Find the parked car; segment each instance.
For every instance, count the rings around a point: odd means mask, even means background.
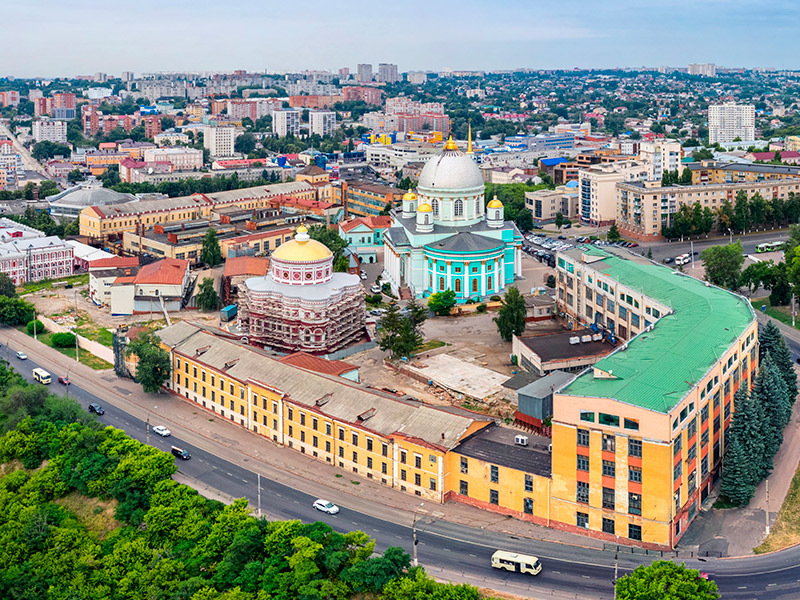
[[[367,274],[362,272],[360,275],[360,277],[363,281],[364,280],[368,279]]]
[[[100,415],[104,414],[104,410],[100,404],[96,403],[91,403],[88,407],[89,412],[94,413],[98,415]]]
[[[381,286],[376,284],[374,285],[372,285],[370,289],[371,293],[376,294],[381,293]]]
[[[16,357],[20,360],[27,360],[28,357],[27,356],[24,352],[23,352],[20,351],[16,352]]]
[[[670,264],[674,262],[674,258],[672,257],[667,257],[664,261],[665,264]]]
[[[172,445],[171,449],[171,453],[175,456],[183,460],[189,460],[192,456],[184,449],[179,448]]]
[[[328,514],[337,514],[339,511],[339,507],[329,501],[322,499],[318,499],[314,501],[313,506],[315,509]]]
[[[566,240],[567,239],[565,235],[560,235],[559,234],[558,239],[562,240]]]
[[[61,384],[66,385],[70,385],[71,382],[67,376],[59,376],[57,381]]]
[[[153,427],[153,432],[162,437],[169,437],[171,434],[170,430],[164,426],[160,425],[158,425]]]

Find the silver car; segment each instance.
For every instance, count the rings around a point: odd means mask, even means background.
[[[329,501],[322,499],[317,499],[313,504],[313,508],[322,512],[333,515],[339,513],[339,507]]]

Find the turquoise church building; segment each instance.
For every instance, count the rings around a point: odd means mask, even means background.
[[[479,168],[471,157],[471,152],[462,153],[451,139],[446,143],[442,152],[432,157],[422,169],[416,191],[404,194],[401,211],[394,209],[391,213],[392,224],[384,233],[384,280],[389,282],[394,293],[402,297],[423,298],[440,291],[454,290],[458,302],[499,294],[521,276],[521,250],[522,236],[513,222],[504,220],[503,204],[495,198],[486,205],[484,183]]]

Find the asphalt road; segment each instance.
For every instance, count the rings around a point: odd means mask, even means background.
[[[613,598],[614,554],[593,549],[539,541],[464,526],[436,519],[426,515],[417,522],[419,562],[435,575],[525,596],[563,598]],[[148,440],[145,423],[104,399],[74,384],[67,389],[57,383],[56,377],[61,374],[29,351],[29,360],[16,359],[13,346],[8,353],[12,367],[31,381],[31,370],[39,365],[52,373],[55,382],[51,386],[53,392],[69,393],[85,407],[93,401],[104,406],[105,414],[97,418],[102,422],[124,430],[133,437],[169,453],[171,445],[187,449],[193,457],[187,461],[177,460],[180,473],[233,497],[247,497],[253,507],[258,506],[258,477],[256,473],[183,441],[181,431],[175,430],[172,436],[163,438],[151,432]],[[769,555],[740,559],[684,560],[688,566],[707,572],[718,584],[724,598],[749,599],[775,599],[800,598],[800,547]],[[273,518],[326,522],[338,531],[361,530],[373,537],[380,552],[392,544],[412,552],[411,527],[350,510],[344,505],[338,515],[323,514],[312,509],[314,497],[269,479],[261,475],[261,508],[264,515]],[[492,551],[500,548],[534,554],[542,560],[544,570],[536,577],[497,571],[488,566]],[[639,564],[651,562],[652,557],[620,553],[618,557],[619,576],[629,572]]]
[[[22,159],[24,169],[35,172],[38,176],[46,177],[43,165],[33,158],[30,152],[20,144],[15,136],[11,132],[6,123],[0,121],[0,133],[12,140],[12,144],[16,152],[19,153]]]

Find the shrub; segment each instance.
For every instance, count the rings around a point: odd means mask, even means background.
[[[65,332],[63,333],[57,333],[52,335],[51,339],[54,347],[59,348],[71,348],[75,346],[76,342],[76,337],[73,333]]]
[[[379,293],[372,296],[372,302],[376,304],[378,304],[382,302],[383,298],[382,294]]]
[[[490,297],[490,301],[494,302],[503,300],[502,299],[501,296],[497,295],[494,295]]]
[[[480,313],[484,313],[487,311],[487,307],[488,308],[486,303],[480,303],[476,308],[477,312]]]
[[[28,335],[33,335],[35,330],[36,334],[40,334],[45,332],[45,328],[42,322],[38,318],[35,322],[30,320],[27,324],[27,331]]]

